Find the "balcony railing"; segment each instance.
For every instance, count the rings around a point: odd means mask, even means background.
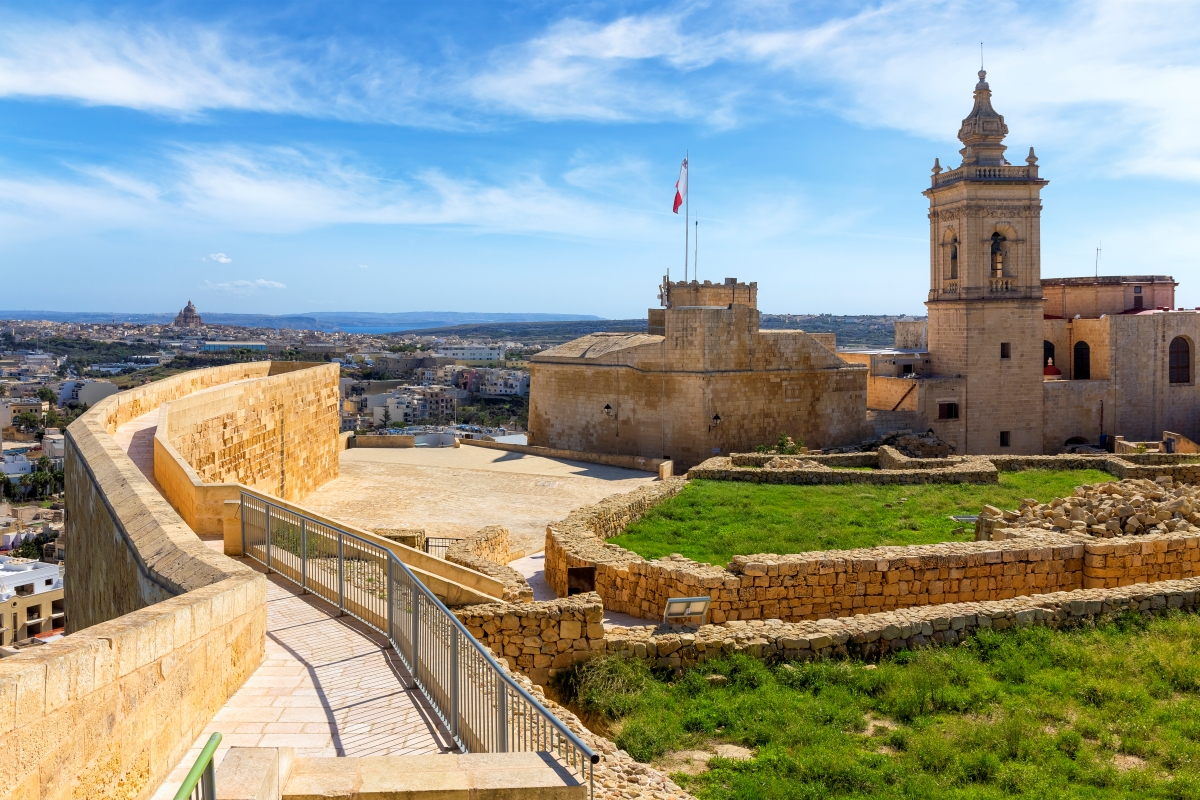
[[[932,185],[938,186],[962,180],[1038,180],[1037,166],[964,166],[956,169],[944,171],[933,176]]]
[[[284,578],[317,595],[386,636],[455,742],[465,752],[545,752],[587,782],[592,795],[593,766],[600,757],[498,665],[494,657],[391,551],[381,545],[243,491],[240,497],[243,553]]]
[[[993,277],[989,279],[989,291],[992,293],[1000,293],[1014,291],[1016,290],[1016,279],[1004,277]]]
[[[943,292],[947,294],[957,294],[959,291],[959,281],[956,279],[952,280],[947,280],[943,281]]]

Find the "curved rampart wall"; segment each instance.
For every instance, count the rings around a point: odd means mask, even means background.
[[[190,372],[105,398],[69,427],[66,434],[67,539],[73,554],[65,579],[70,635],[50,645],[32,648],[0,661],[0,747],[6,755],[0,771],[0,797],[43,798],[149,798],[219,709],[262,661],[266,628],[266,585],[263,576],[206,547],[112,438],[117,427],[166,403],[215,386],[293,371],[303,365],[256,362]]]
[[[299,500],[338,475],[338,454],[344,445],[339,435],[338,389],[339,367],[335,364],[319,364],[299,370],[275,370],[264,380],[244,380],[198,392],[163,404],[154,441],[154,476],[171,504],[197,534],[221,534],[223,530],[223,503],[236,498],[242,485],[285,500]]]

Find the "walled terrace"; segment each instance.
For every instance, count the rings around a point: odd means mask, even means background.
[[[241,546],[238,497],[245,495],[297,514],[307,492],[338,474],[337,365],[257,362],[189,372],[103,399],[66,430],[67,533],[73,565],[66,575],[70,630],[61,641],[0,660],[0,740],[9,756],[0,772],[0,798],[168,797],[211,729],[226,735],[217,782],[234,792],[252,764],[262,786],[275,786],[276,797],[351,796],[357,789],[338,776],[348,775],[385,796],[415,796],[438,784],[480,797],[583,797],[587,788],[535,755],[447,754],[446,730],[407,686],[411,681],[381,638],[356,621],[336,617],[336,609],[233,557]],[[445,603],[499,603],[505,589],[501,581],[386,540],[368,531],[350,531],[399,556]],[[645,773],[631,768],[627,779],[616,753],[596,773],[609,781],[645,781]],[[388,732],[363,723],[365,711],[379,715]],[[403,769],[387,767],[387,758],[407,758]],[[678,794],[659,775],[664,797]],[[358,755],[379,759],[331,758]]]
[[[683,490],[686,479],[673,479],[578,510],[547,529],[545,578],[559,596],[595,589],[605,608],[656,620],[669,597],[708,595],[712,600],[709,617],[713,623],[774,619],[789,622],[812,621],[955,603],[1000,601],[1026,596],[1189,578],[1200,571],[1200,533],[1188,522],[1123,537],[1117,543],[1060,529],[1030,529],[1001,540],[787,554],[739,555],[722,568],[676,556],[651,561],[607,542],[652,507]],[[1053,456],[985,459],[991,470],[1039,468],[1101,468],[1130,479],[1155,479],[1163,494],[1200,479],[1200,466],[1192,457],[1149,454],[1125,456]],[[799,457],[831,470],[829,462],[842,466],[880,466],[876,471],[848,473],[904,482],[911,472],[916,483],[963,465],[986,461],[978,458],[912,459],[886,447],[880,453]],[[693,478],[755,480],[757,476],[790,471],[765,468],[776,456],[753,454],[708,460],[688,473]]]

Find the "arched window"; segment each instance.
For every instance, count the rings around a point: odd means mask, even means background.
[[[1043,360],[1043,367],[1053,363],[1055,352],[1055,347],[1052,342],[1044,340],[1043,349],[1044,349]]]
[[[1005,256],[1003,244],[1007,239],[998,232],[994,232],[991,238],[991,271],[992,277],[1003,277],[1004,273],[1004,260]]]
[[[952,280],[958,278],[958,249],[956,240],[951,244],[950,251],[950,272],[949,276]]]
[[[1072,378],[1076,380],[1086,380],[1090,379],[1090,347],[1085,341],[1079,341],[1074,346],[1074,357]]]
[[[1190,345],[1184,337],[1177,337],[1172,340],[1169,349],[1169,383],[1190,383]]]

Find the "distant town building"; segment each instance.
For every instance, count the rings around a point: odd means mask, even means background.
[[[201,346],[201,352],[227,352],[235,350],[243,350],[267,352],[267,343],[260,341],[206,341]]]
[[[84,404],[90,407],[100,400],[118,392],[118,387],[109,381],[97,380],[69,380],[63,382],[59,391],[57,404],[61,407],[72,401]]]
[[[493,362],[503,359],[505,352],[505,348],[501,346],[466,345],[462,346],[441,346],[434,353],[439,357],[453,359],[457,361],[482,362]]]
[[[4,646],[56,629],[65,627],[64,591],[63,580],[59,566],[41,561],[0,555],[0,603],[4,604],[0,616],[0,645]]]
[[[22,399],[10,399],[0,403],[0,427],[7,427],[13,425],[15,421],[21,414],[30,413],[40,418],[49,411],[49,403],[36,398],[24,398]]]
[[[203,326],[203,322],[192,301],[190,299],[186,305],[177,315],[173,323],[174,327],[181,328],[199,328]]]

